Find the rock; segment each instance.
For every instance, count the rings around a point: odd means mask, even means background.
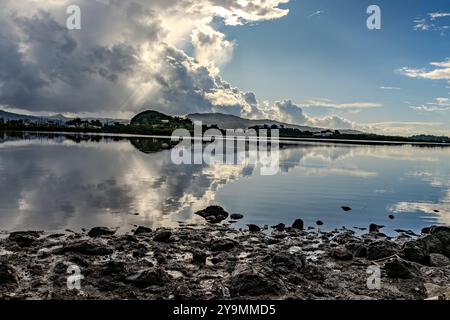
[[[241,214],[236,213],[232,214],[230,216],[231,221],[232,220],[239,220],[244,218],[245,217]]]
[[[158,230],[154,236],[153,239],[155,242],[161,242],[166,243],[170,242],[172,236],[172,232],[167,230]]]
[[[430,266],[435,267],[444,267],[450,265],[450,259],[442,254],[441,254],[434,253],[430,254]]]
[[[137,235],[146,234],[150,234],[152,231],[152,229],[147,227],[141,226],[137,226],[139,227],[135,230],[133,234],[136,236]]]
[[[397,251],[398,248],[396,244],[390,241],[386,240],[381,240],[370,243],[367,249],[367,258],[370,260],[377,260],[385,258],[393,255],[398,252]]]
[[[353,259],[353,256],[351,252],[345,248],[343,247],[339,248],[336,248],[332,250],[331,255],[334,259],[338,260],[349,261]]]
[[[278,231],[284,231],[286,226],[284,225],[286,224],[281,223],[276,225],[275,225],[270,228],[274,229]]]
[[[229,287],[233,296],[239,296],[258,297],[270,295],[279,296],[283,295],[287,290],[283,282],[274,275],[269,275],[259,272],[250,271],[246,271],[238,274],[231,278]]]
[[[103,276],[118,275],[122,275],[127,272],[126,271],[126,264],[123,262],[119,262],[111,260],[104,264],[101,273]]]
[[[206,208],[206,209],[198,211],[194,214],[201,216],[202,217],[210,223],[219,223],[228,218],[229,215],[222,207],[218,206],[210,206]]]
[[[443,250],[442,254],[450,258],[450,227],[442,226],[435,226],[431,228],[430,233],[434,236],[439,239],[442,244],[443,248]]]
[[[414,262],[420,263],[425,265],[429,265],[430,263],[430,253],[428,249],[424,246],[422,242],[418,241],[409,241],[404,244],[402,249],[403,255],[407,260]]]
[[[205,252],[201,251],[197,251],[193,252],[193,262],[197,264],[202,264],[202,265],[206,263],[207,255]]]
[[[389,219],[393,220],[396,218],[394,217],[396,216],[392,215],[387,216],[389,217]]]
[[[56,250],[54,254],[58,254],[75,253],[85,255],[96,256],[100,256],[109,255],[113,253],[112,249],[105,245],[94,242],[88,241],[77,241],[79,242],[74,242],[67,244],[60,249]]]
[[[319,220],[318,220],[317,222],[316,220],[316,225],[321,226],[325,224],[321,221]]]
[[[271,259],[273,265],[276,267],[280,268],[280,267],[285,269],[289,271],[300,270],[306,264],[305,259],[303,256],[299,256],[298,254],[292,254],[288,252],[278,252],[273,255]]]
[[[393,278],[410,279],[414,277],[417,277],[420,273],[420,271],[415,266],[408,262],[402,260],[396,259],[394,259],[387,262],[384,267],[388,276],[388,277]]]
[[[236,247],[238,243],[236,241],[229,239],[216,239],[218,240],[213,240],[210,245],[211,251],[227,251],[231,250]]]
[[[418,235],[414,232],[411,230],[398,229],[394,229],[395,232],[399,233],[403,233],[410,236],[420,236]]]
[[[166,272],[160,268],[152,268],[139,271],[126,277],[125,282],[130,283],[135,286],[140,288],[144,288],[149,287],[154,285],[159,286],[163,286],[168,283],[170,279]]]
[[[114,235],[116,231],[105,227],[94,227],[88,232],[88,236],[92,238],[96,238],[97,237]]]
[[[348,212],[352,210],[352,208],[347,206],[343,206],[341,207],[343,211]]]
[[[379,233],[380,229],[384,228],[384,226],[383,225],[371,224],[369,227],[369,233]]]
[[[9,235],[8,240],[17,243],[20,247],[25,248],[23,247],[28,247],[34,243],[40,236],[40,233],[35,231],[22,231],[20,232],[13,232]]]
[[[426,227],[422,229],[421,232],[423,234],[430,234],[431,228],[433,227]]]
[[[253,224],[249,224],[247,225],[248,227],[250,232],[260,232],[261,230],[262,229],[258,226]]]
[[[304,228],[304,221],[301,219],[296,219],[292,225],[292,228],[300,230],[303,230]]]
[[[0,288],[15,286],[18,284],[18,280],[19,278],[17,273],[15,269],[11,266],[10,266],[8,262],[3,260],[0,260]]]

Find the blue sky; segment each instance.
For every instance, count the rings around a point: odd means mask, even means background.
[[[302,125],[404,135],[426,133],[450,135],[450,4],[448,0],[203,0],[123,0],[119,1],[59,0],[22,1],[2,0],[0,21],[0,109],[38,114],[61,113],[71,116],[100,116],[128,118],[143,110],[152,109],[175,115],[216,112],[233,114],[249,118],[268,118]],[[369,5],[378,5],[381,9],[382,30],[369,30],[366,25]],[[74,6],[80,11],[78,27],[72,28],[68,22],[74,20],[67,10]]]
[[[446,123],[438,127],[426,128],[422,131],[450,132],[450,110],[436,111],[415,110],[411,107],[429,106],[439,98],[450,98],[448,79],[419,79],[406,76],[398,71],[401,67],[434,69],[429,63],[446,61],[450,56],[450,30],[414,30],[420,19],[425,19],[427,24],[435,24],[437,29],[450,24],[450,16],[431,20],[428,14],[436,12],[450,12],[449,0],[418,1],[414,0],[365,1],[359,0],[317,0],[313,1],[297,0],[283,6],[290,10],[285,18],[255,24],[251,26],[223,26],[221,30],[237,43],[232,60],[222,68],[223,77],[241,89],[254,91],[260,99],[279,100],[289,98],[299,105],[310,99],[327,98],[338,104],[367,101],[383,104],[378,108],[331,110],[346,118],[359,123],[390,122],[417,122]],[[366,8],[372,4],[380,5],[382,15],[382,30],[368,30],[366,26]],[[331,112],[329,108],[309,107],[303,110],[312,115],[319,115]],[[449,101],[443,101],[440,107],[445,108]]]

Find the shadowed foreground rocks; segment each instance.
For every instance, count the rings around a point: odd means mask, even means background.
[[[417,237],[402,233],[396,238],[389,238],[377,230],[362,236],[356,236],[353,231],[345,229],[328,232],[303,230],[303,222],[299,220],[291,227],[275,228],[269,235],[256,229],[242,231],[217,223],[226,216],[216,207],[202,213],[213,222],[203,225],[182,225],[176,229],[151,229],[141,226],[129,234],[119,234],[107,228],[95,228],[86,233],[72,233],[50,234],[35,231],[25,232],[3,233],[0,242],[0,299],[418,299],[450,297],[450,227],[432,227],[424,229],[423,234]],[[67,289],[68,270],[69,266],[77,266],[81,272],[81,291]],[[372,290],[367,287],[368,267],[378,267],[381,271],[381,290]]]

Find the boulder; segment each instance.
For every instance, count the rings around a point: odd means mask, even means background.
[[[368,245],[367,252],[367,258],[370,260],[376,260],[385,258],[393,255],[397,252],[398,248],[396,244],[390,241],[386,240],[380,240],[372,243]]]
[[[270,228],[277,230],[278,231],[284,231],[286,227],[285,224],[281,223],[276,225],[275,225]]]
[[[430,263],[430,253],[428,249],[424,246],[422,242],[418,241],[409,241],[404,244],[402,250],[403,256],[408,260],[414,262],[420,263],[425,265],[429,265]]]
[[[304,221],[301,219],[296,219],[292,225],[292,228],[300,230],[303,230],[304,228]]]
[[[385,227],[383,225],[371,224],[370,223],[369,229],[369,233],[378,233],[381,231],[379,230]]]
[[[348,206],[342,206],[341,209],[346,212],[348,212],[352,210],[352,208]]]
[[[396,259],[392,259],[385,264],[385,270],[389,278],[390,277],[391,278],[410,279],[418,276],[420,273],[419,269],[410,263],[403,260]]]
[[[275,275],[271,275],[265,274],[261,272],[250,271],[246,271],[236,275],[231,278],[229,287],[233,296],[244,297],[252,297],[271,296],[280,297],[287,291],[286,287],[282,281]]]
[[[152,229],[147,227],[142,226],[138,226],[134,232],[133,234],[136,236],[137,235],[146,234],[150,234],[152,231]]]
[[[201,264],[202,265],[206,263],[207,255],[205,252],[199,250],[194,252],[193,253],[193,262],[197,264]]]
[[[339,247],[341,248],[336,248],[332,250],[331,255],[334,259],[339,260],[345,261],[349,261],[353,259],[353,254],[347,249],[343,247]]]
[[[11,266],[10,266],[8,262],[3,260],[0,260],[0,288],[15,286],[18,284],[18,280],[19,278],[16,270]]]
[[[195,214],[200,216],[202,217],[210,223],[219,223],[228,218],[229,215],[222,207],[218,206],[210,206],[206,208],[206,209],[195,212]]]
[[[92,238],[97,238],[97,237],[114,235],[116,231],[105,227],[94,227],[88,232],[88,236]]]
[[[286,270],[291,271],[299,270],[304,267],[306,263],[304,257],[300,256],[297,254],[292,254],[288,252],[279,252],[274,254],[271,258],[272,265],[276,268],[282,268]]]
[[[435,267],[444,267],[450,265],[450,259],[442,254],[432,253],[430,255],[430,266]]]
[[[254,224],[248,224],[247,227],[248,227],[250,232],[260,232],[261,230],[262,229],[258,226]]]
[[[13,232],[9,235],[8,240],[15,243],[21,247],[23,248],[31,246],[40,236],[40,233],[35,231],[21,231],[19,232]]]
[[[78,241],[67,244],[60,249],[53,251],[57,254],[75,253],[78,254],[94,256],[103,256],[112,254],[113,250],[109,247],[103,244],[95,242],[89,241]]]
[[[164,286],[170,279],[166,272],[160,268],[151,268],[142,270],[132,274],[126,277],[125,282],[129,283],[139,288],[144,288],[156,285],[157,286]]]
[[[170,242],[172,236],[172,232],[167,230],[157,230],[153,238],[153,241],[157,242],[161,242],[166,243]]]
[[[235,241],[230,239],[216,239],[218,240],[213,240],[210,245],[211,251],[227,251],[231,250],[237,246],[239,244]]]
[[[244,218],[244,216],[242,214],[234,213],[235,214],[231,214],[230,217],[231,220],[240,220]]]

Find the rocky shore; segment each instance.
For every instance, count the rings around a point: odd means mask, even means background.
[[[208,222],[200,225],[180,224],[180,228],[154,230],[144,227],[138,227],[128,234],[116,234],[114,230],[99,227],[80,233],[69,231],[59,234],[32,231],[3,233],[0,240],[0,299],[226,299],[450,299],[450,228],[441,226],[426,228],[421,235],[399,231],[399,237],[391,238],[381,233],[378,226],[372,225],[369,233],[359,236],[353,231],[345,228],[327,233],[316,229],[304,231],[300,218],[290,227],[276,225],[269,234],[251,226],[246,230],[239,230],[222,221],[228,217],[210,218],[202,211]],[[368,279],[375,274],[367,273],[378,269],[381,273],[381,288],[368,287]],[[79,267],[79,278],[80,290],[73,288],[74,281],[67,280]]]

